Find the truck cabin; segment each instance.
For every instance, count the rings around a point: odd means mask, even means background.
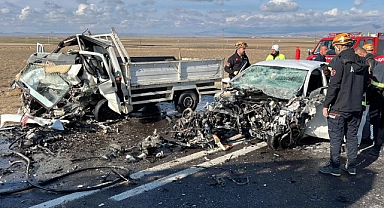
[[[27,62],[30,63],[45,63],[49,62],[53,63],[57,65],[67,65],[82,64],[87,72],[93,76],[98,78],[100,82],[109,79],[109,75],[105,66],[110,64],[109,56],[108,51],[105,49],[110,46],[109,43],[104,41],[95,39],[85,35],[74,35],[69,37],[58,43],[57,47],[51,52],[47,52],[43,51],[43,49],[35,53],[30,56]],[[105,64],[102,57],[107,61]],[[41,45],[40,48],[44,48]]]
[[[360,32],[352,32],[348,34],[350,34],[352,39],[353,39],[353,48],[365,46],[363,45],[368,44],[372,44],[374,47],[373,55],[380,55],[384,54],[384,33],[378,33],[369,35],[364,35]],[[326,37],[321,39],[316,45],[312,51],[310,50],[308,51],[308,55],[307,60],[314,60],[315,58],[319,53],[320,47],[324,45],[328,47],[328,50],[326,56],[326,62],[330,62],[332,58],[336,55],[334,48],[332,45],[333,39],[338,33],[331,33]]]

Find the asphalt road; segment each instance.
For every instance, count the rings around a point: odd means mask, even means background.
[[[329,142],[313,138],[302,139],[302,144],[293,149],[274,151],[267,147],[266,143],[257,140],[247,141],[238,141],[232,149],[225,151],[218,149],[213,150],[187,149],[175,152],[168,152],[160,159],[151,158],[131,164],[124,159],[127,153],[121,154],[107,161],[101,157],[112,143],[127,148],[140,141],[156,129],[161,129],[167,123],[166,119],[143,124],[133,119],[111,125],[113,131],[106,133],[95,131],[90,128],[69,134],[62,134],[60,139],[51,144],[57,154],[52,155],[40,150],[25,149],[33,153],[33,176],[40,179],[64,174],[72,170],[77,170],[83,167],[108,166],[119,166],[130,170],[130,179],[105,188],[82,192],[77,191],[66,193],[47,191],[36,187],[19,193],[0,195],[0,208],[21,207],[131,207],[135,208],[162,207],[311,207],[384,207],[383,156],[373,157],[368,154],[369,148],[362,145],[358,157],[357,175],[352,176],[345,172],[339,177],[318,173],[318,167],[324,165],[329,159]],[[5,136],[1,135],[0,142],[0,192],[16,188],[25,182],[25,166],[19,158],[5,154],[7,145]],[[100,184],[106,178],[119,178],[117,173],[101,169],[95,170],[68,177],[56,183],[52,188],[73,187],[80,189],[89,184]],[[345,161],[346,153],[342,151],[342,156]],[[4,135],[15,135],[15,131]],[[121,175],[127,172],[117,170]],[[16,163],[11,166],[9,162]]]
[[[274,151],[266,147],[266,143],[246,142],[241,142],[229,151],[197,151],[189,152],[162,163],[143,165],[130,176],[136,179],[134,184],[123,182],[104,189],[87,192],[78,192],[70,194],[54,193],[36,189],[1,197],[1,207],[136,207],[296,207],[384,207],[383,189],[384,183],[382,170],[383,156],[376,158],[368,155],[368,150],[362,149],[359,155],[358,175],[352,176],[343,171],[341,177],[336,177],[319,173],[317,168],[328,160],[329,142],[316,142],[309,140],[303,140],[304,145],[288,150]],[[343,158],[347,155],[344,151]]]

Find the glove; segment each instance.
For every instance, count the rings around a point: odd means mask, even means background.
[[[240,72],[238,71],[236,71],[232,74],[236,75]]]

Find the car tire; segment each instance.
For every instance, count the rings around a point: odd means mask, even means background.
[[[277,150],[279,146],[279,140],[278,142],[279,138],[276,136],[268,136],[267,139],[267,143],[269,147],[273,150]]]
[[[299,141],[302,136],[302,135],[298,127],[293,125],[292,124],[290,132],[288,131],[279,138],[279,146],[283,149],[292,148],[296,146],[299,142]]]

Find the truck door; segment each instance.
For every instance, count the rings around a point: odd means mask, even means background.
[[[354,44],[354,48],[358,47],[362,47],[366,44],[365,43],[364,39],[358,39],[356,43]]]
[[[373,38],[368,38],[370,39],[366,39],[364,43],[364,46],[366,44],[370,44],[374,45]]]
[[[359,39],[358,39],[356,43],[355,45],[354,43],[354,48],[358,47],[362,47],[366,44],[370,44],[374,45],[374,38],[372,37],[373,38],[367,37]]]
[[[117,88],[115,78],[107,61],[104,55],[99,53],[87,51],[80,51],[79,53],[84,57],[83,64],[87,71],[90,71],[94,78],[94,80],[97,84],[100,93],[104,98],[108,100],[108,107],[117,113],[121,114],[121,107],[120,100],[117,94]]]
[[[377,33],[377,47],[375,46],[377,49],[375,49],[376,51],[376,55],[383,55],[384,53],[384,33]]]

